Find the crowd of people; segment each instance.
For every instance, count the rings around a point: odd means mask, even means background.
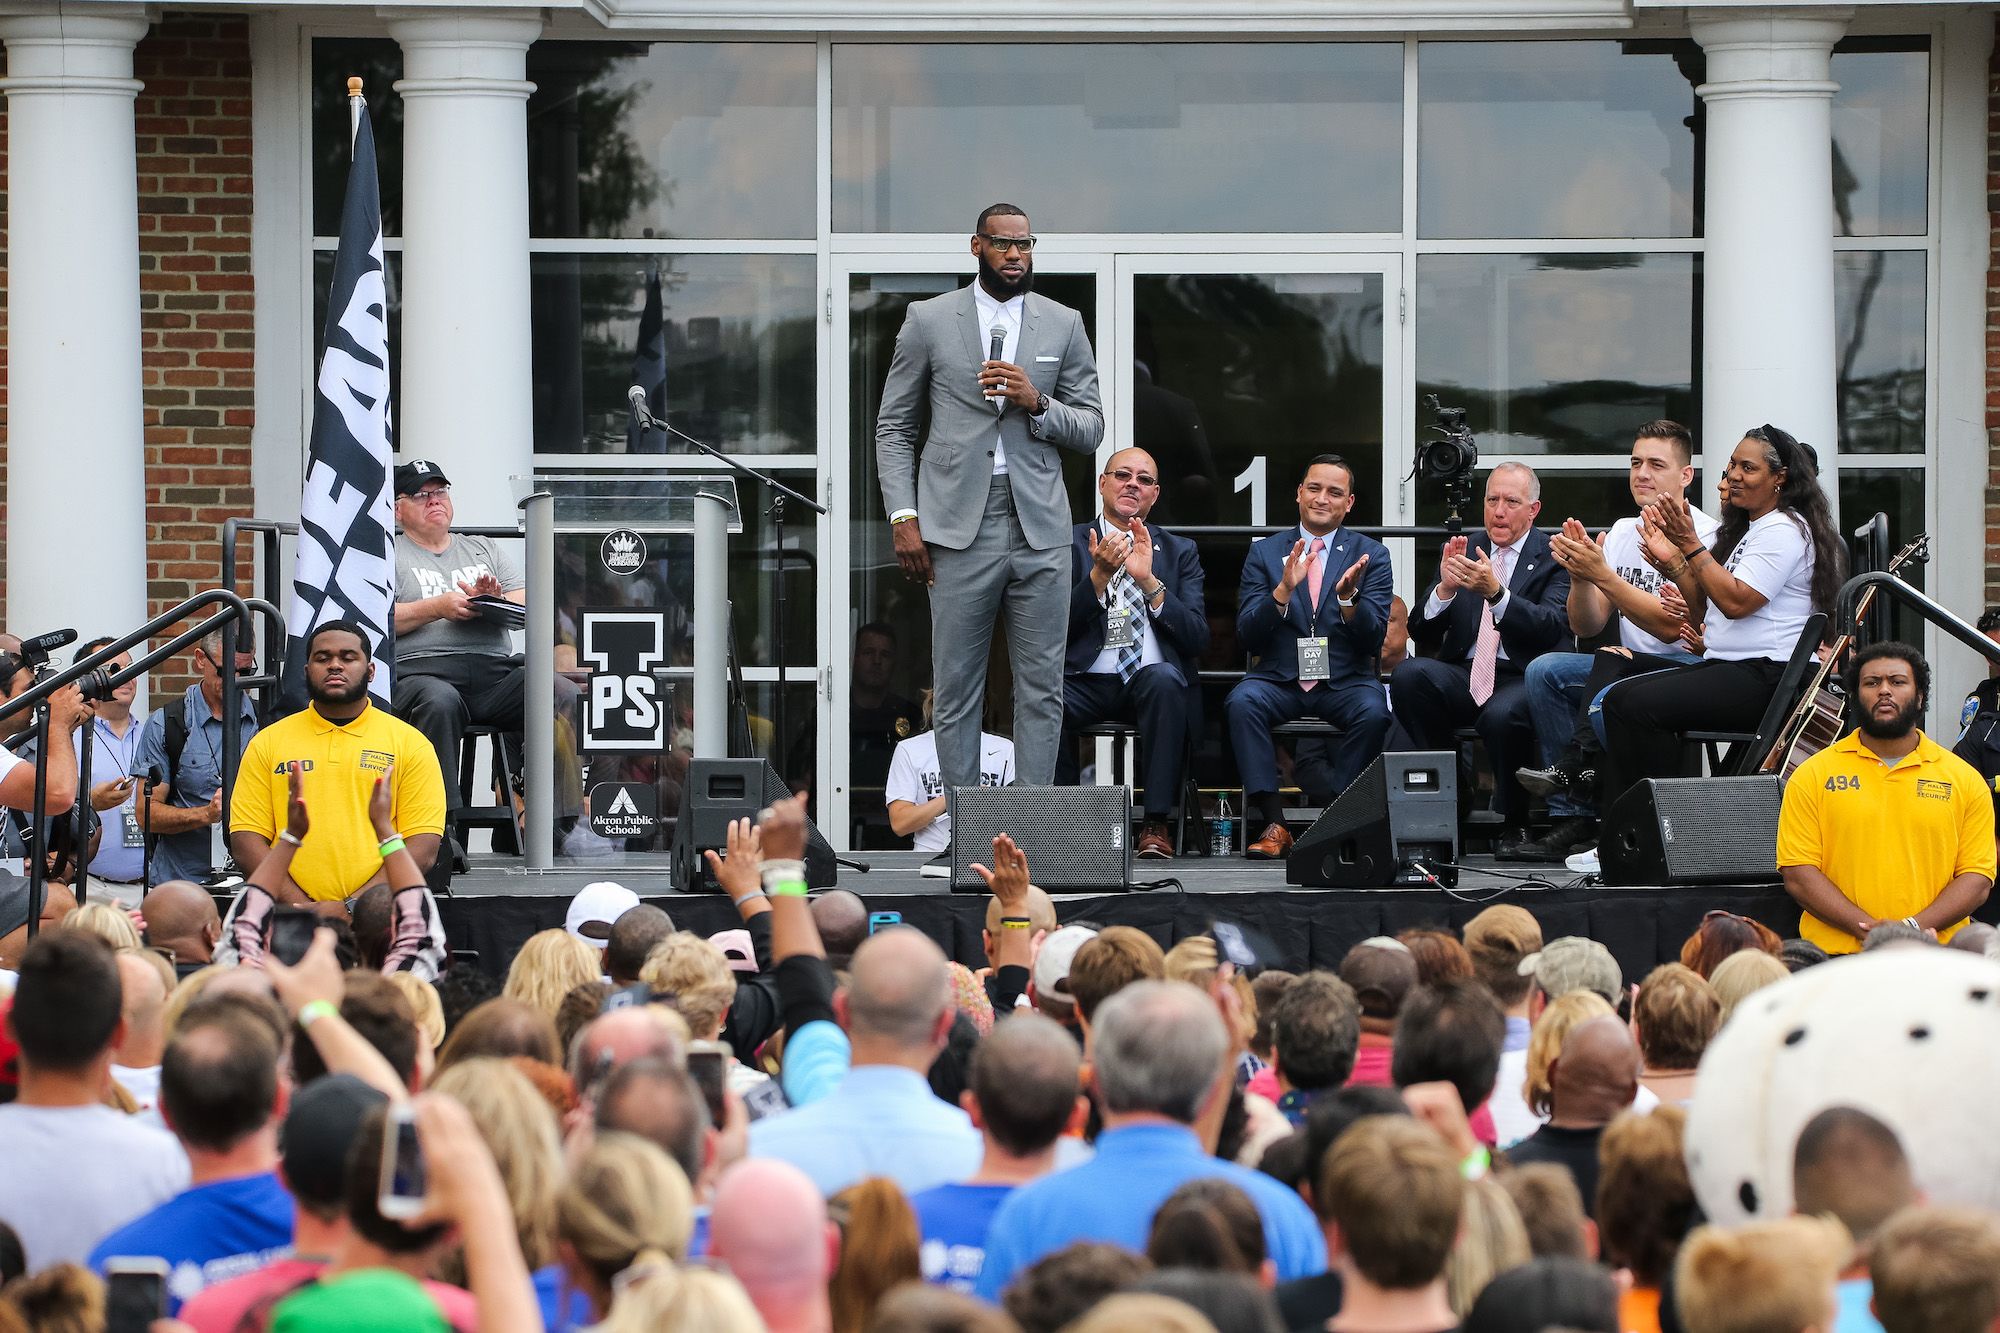
[[[1922,1134],[1942,1084],[1922,1061],[1943,1058],[1963,1077],[2000,980],[1979,924],[1951,938],[1886,921],[1846,960],[1727,912],[1711,912],[1672,962],[1630,979],[1600,942],[1550,938],[1522,907],[1491,905],[1465,924],[1362,941],[1333,970],[1286,973],[1231,930],[1162,942],[1131,926],[1062,923],[1011,837],[993,840],[982,969],[968,970],[917,929],[879,924],[846,892],[807,893],[803,797],[734,823],[709,865],[742,925],[706,939],[617,884],[594,884],[512,960],[503,984],[462,966],[430,977],[409,963],[423,872],[395,824],[394,770],[372,780],[366,831],[337,826],[380,861],[381,911],[320,918],[308,948],[284,962],[268,902],[238,913],[228,960],[209,961],[225,934],[212,900],[200,924],[170,892],[132,909],[92,902],[38,932],[7,981],[0,1098],[0,1330],[99,1330],[134,1290],[155,1292],[163,1330],[545,1329],[1025,1333],[1167,1330],[1368,1333],[1570,1329],[1614,1333],[1952,1333],[2000,1327],[2000,1188]],[[251,879],[266,897],[318,826],[313,775],[292,764],[278,781],[284,822]],[[1885,1023],[1866,1017],[1884,985],[1900,998]]]

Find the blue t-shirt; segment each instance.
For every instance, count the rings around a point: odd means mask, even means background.
[[[534,1271],[531,1277],[546,1333],[564,1333],[591,1325],[593,1320],[588,1298],[584,1292],[570,1286],[562,1265],[556,1264]]]
[[[1883,1328],[1870,1308],[1872,1297],[1872,1280],[1867,1277],[1843,1280],[1837,1285],[1837,1311],[1834,1326],[1835,1333],[1883,1333]]]
[[[920,1258],[923,1278],[927,1282],[968,1293],[974,1292],[984,1260],[986,1239],[993,1216],[1015,1187],[1007,1184],[946,1184],[916,1194],[908,1200],[917,1218],[922,1239]]]
[[[294,1226],[294,1201],[273,1172],[193,1186],[104,1238],[91,1253],[88,1266],[101,1276],[109,1259],[117,1257],[158,1257],[168,1264],[167,1301],[169,1315],[207,1287],[250,1273],[290,1253]]]

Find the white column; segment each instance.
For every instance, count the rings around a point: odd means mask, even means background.
[[[136,173],[134,47],[150,26],[140,5],[103,5],[0,20],[7,59],[7,239],[8,368],[6,629],[27,636],[70,625],[84,636],[127,632],[147,619],[146,521]],[[64,570],[78,563],[89,571],[90,598],[81,602]],[[77,525],[82,510],[88,511],[88,532]]]
[[[532,472],[532,422],[526,103],[534,86],[525,80],[526,51],[543,26],[533,11],[382,11],[390,32],[403,48],[405,77],[395,85],[404,109],[401,456],[435,459],[452,481],[457,521],[462,524],[512,524],[517,516],[509,476]]]
[[[1709,493],[1744,431],[1768,421],[1815,446],[1828,495],[1837,496],[1834,269],[1831,164],[1831,50],[1844,32],[1848,10],[1818,10],[1808,18],[1777,11],[1730,11],[1725,16],[1692,18],[1692,35],[1705,51],[1708,81],[1697,90],[1705,103],[1705,220],[1702,443],[1705,493]]]

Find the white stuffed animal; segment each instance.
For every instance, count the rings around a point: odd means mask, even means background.
[[[2000,1210],[2000,1137],[1994,1134],[1994,1108],[2000,1105],[2000,964],[1960,951],[1912,944],[1887,947],[1814,966],[1748,997],[1703,1056],[1686,1128],[1686,1158],[1696,1195],[1711,1221],[1724,1226],[1779,1219],[1793,1209],[1792,1161],[1797,1139],[1809,1120],[1828,1107],[1845,1106],[1868,1112],[1894,1129],[1910,1161],[1916,1182],[1931,1201]]]

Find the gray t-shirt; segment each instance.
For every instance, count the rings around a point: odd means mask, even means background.
[[[421,601],[444,592],[460,583],[469,585],[488,572],[498,578],[504,591],[512,593],[526,586],[519,569],[491,538],[455,534],[443,554],[432,554],[400,533],[396,540],[396,601],[400,603]],[[396,636],[395,653],[397,660],[435,655],[473,653],[506,656],[512,652],[507,630],[484,620],[453,621],[441,618]]]
[[[100,1105],[77,1107],[34,1107],[13,1104],[0,1106],[0,1219],[13,1227],[22,1241],[29,1273],[65,1260],[82,1265],[104,1237],[181,1192],[189,1183],[189,1166],[179,1143],[166,1131]]]

